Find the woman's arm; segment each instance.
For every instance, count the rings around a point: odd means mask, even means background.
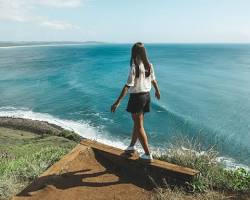
[[[126,95],[130,86],[125,85],[122,90],[120,95],[113,105],[111,107],[111,112],[115,112],[121,101]]]
[[[160,99],[160,92],[157,81],[156,80],[155,78],[152,82],[152,84],[155,90],[155,95],[158,100]]]

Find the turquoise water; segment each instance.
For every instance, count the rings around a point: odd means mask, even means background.
[[[110,114],[110,107],[117,97],[126,81],[129,69],[130,49],[131,44],[97,44],[93,45],[65,45],[0,48],[0,116],[17,116],[45,120],[60,124],[76,131],[84,137],[100,140],[115,146],[124,146],[128,144],[132,126],[131,116],[125,110],[128,98],[126,97],[115,114]],[[147,47],[150,60],[154,65],[156,76],[158,80],[162,96],[160,101],[155,100],[153,91],[151,91],[152,105],[152,110],[150,114],[145,114],[146,128],[152,148],[163,147],[167,145],[171,137],[182,134],[191,137],[198,137],[204,146],[216,145],[222,156],[228,156],[242,163],[250,164],[250,53],[250,45],[196,44],[148,44]]]

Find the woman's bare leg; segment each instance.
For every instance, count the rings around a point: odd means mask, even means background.
[[[135,117],[136,114],[133,114],[131,115],[134,123],[132,135],[130,146],[134,146],[137,141],[138,137],[135,125],[135,119],[136,115]]]
[[[145,152],[145,154],[149,155],[150,153],[149,149],[147,136],[145,131],[144,128],[143,120],[144,122],[144,117],[143,113],[139,113],[141,114],[136,114],[135,117],[135,122],[134,120],[135,127],[137,134],[137,135],[142,146]]]

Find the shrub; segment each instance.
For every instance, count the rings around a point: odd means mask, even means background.
[[[80,142],[81,140],[81,136],[80,136],[74,132],[72,131],[64,130],[58,135],[60,136],[76,142]]]
[[[228,170],[215,161],[219,153],[212,147],[202,151],[201,144],[195,139],[191,139],[191,140],[186,137],[176,137],[173,141],[168,149],[164,152],[158,152],[154,155],[159,159],[164,160],[175,164],[196,169],[200,171],[200,173],[192,182],[188,184],[188,188],[193,192],[203,192],[211,190],[224,190],[234,192],[250,192],[250,173],[244,169],[240,168],[236,170]]]

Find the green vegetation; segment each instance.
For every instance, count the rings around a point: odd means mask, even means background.
[[[80,136],[72,131],[64,130],[58,135],[60,136],[76,142],[80,142],[81,140],[81,136]]]
[[[29,132],[23,131],[14,130],[5,128],[0,128],[0,195],[0,199],[8,199],[15,194],[19,192],[33,180],[50,166],[60,159],[64,155],[70,151],[77,144],[76,142],[63,137],[47,135],[37,135]],[[65,132],[61,135],[66,135],[75,140],[74,134],[70,132]]]
[[[168,196],[172,194],[179,195],[179,197],[175,199],[183,199],[180,197],[184,195],[186,196],[191,193],[193,193],[193,199],[226,199],[226,194],[233,194],[230,199],[246,199],[245,197],[249,195],[250,197],[250,173],[244,169],[240,168],[236,170],[232,170],[226,169],[223,166],[216,162],[216,158],[219,154],[212,148],[206,149],[205,151],[201,149],[201,146],[197,140],[190,140],[185,137],[179,137],[174,139],[169,148],[164,152],[160,152],[154,156],[159,159],[183,166],[193,168],[199,170],[200,174],[190,183],[189,183],[185,189],[177,188],[171,189],[171,187],[166,184],[166,188],[158,188],[158,192],[157,199],[172,199]]]

